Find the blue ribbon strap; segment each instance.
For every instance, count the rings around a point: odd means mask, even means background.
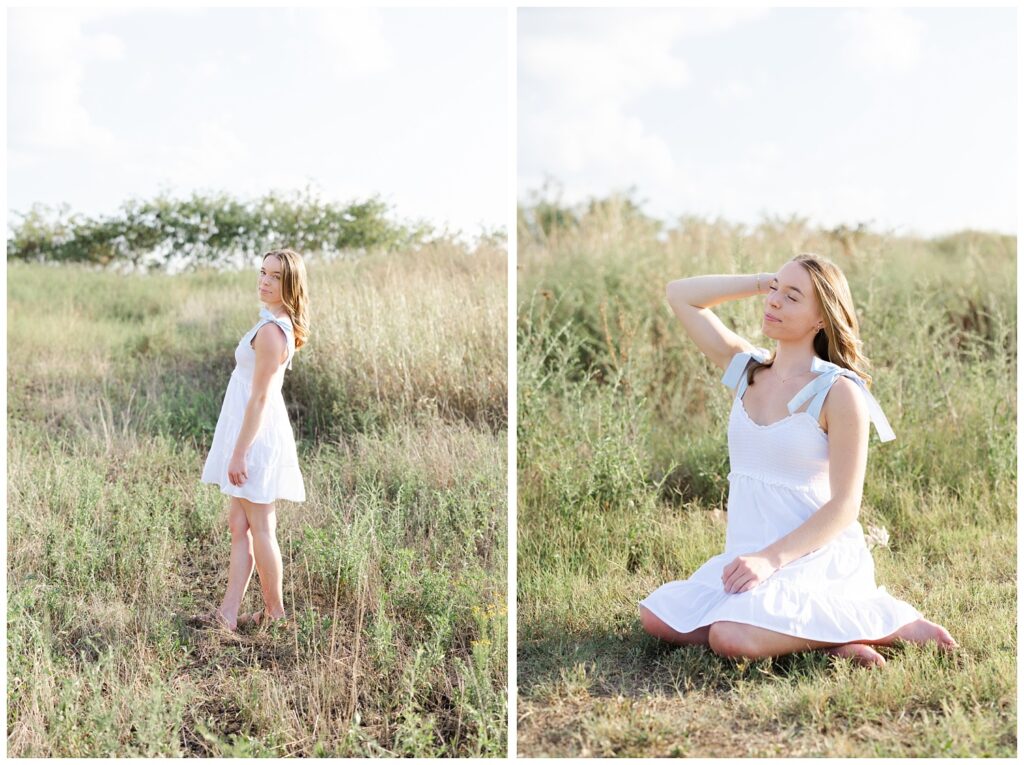
[[[735,389],[737,397],[741,397],[747,388],[747,380],[744,372],[750,359],[754,358],[760,363],[764,363],[770,356],[768,349],[756,348],[749,352],[741,352],[734,355],[722,378],[721,382],[731,389]]]
[[[290,320],[287,316],[281,317],[277,317],[265,307],[260,310],[259,315],[260,319],[270,321],[278,325],[285,333],[289,353],[287,361],[287,369],[292,369],[292,360],[294,353],[294,331]]]
[[[881,442],[887,442],[895,439],[895,435],[882,409],[868,389],[864,380],[853,371],[817,357],[813,357],[810,371],[819,373],[817,377],[803,388],[786,406],[792,414],[808,399],[812,400],[807,412],[817,420],[831,385],[841,376],[846,377],[856,383],[865,399],[869,412],[870,420],[874,424]]]
[[[818,373],[816,377],[795,395],[787,404],[787,408],[792,415],[809,399],[813,400],[806,411],[817,421],[829,389],[839,376],[845,376],[857,384],[867,404],[871,421],[875,426],[881,442],[893,441],[896,436],[879,404],[867,388],[866,383],[855,372],[818,357],[813,357],[810,371]],[[742,397],[748,385],[744,372],[750,359],[754,358],[763,364],[771,354],[766,349],[757,348],[750,352],[742,352],[735,355],[731,361],[722,378],[722,383],[731,388],[735,388],[737,397]]]

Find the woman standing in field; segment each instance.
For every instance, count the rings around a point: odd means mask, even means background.
[[[275,500],[282,499],[297,502],[305,501],[304,483],[298,464],[295,440],[282,394],[283,375],[298,348],[302,347],[308,334],[308,297],[305,268],[301,255],[289,249],[269,251],[263,258],[258,280],[259,297],[263,304],[258,321],[241,339],[235,350],[236,365],[231,375],[201,482],[218,484],[222,492],[230,497],[228,523],[232,538],[227,588],[220,607],[205,616],[204,621],[235,631],[237,625],[283,619],[283,567],[276,535]],[[245,615],[237,615],[254,567],[258,570],[264,603],[264,609]]]
[[[728,427],[731,472],[725,550],[702,565],[689,579],[664,584],[639,603],[642,626],[653,636],[677,644],[702,644],[723,656],[762,658],[818,648],[872,666],[886,663],[872,645],[933,642],[948,651],[957,645],[946,629],[925,619],[919,611],[875,585],[873,561],[857,518],[861,503],[871,422],[884,442],[895,438],[882,410],[868,390],[867,360],[860,352],[859,328],[847,279],[833,263],[806,253],[787,262],[777,274],[700,276],[671,282],[666,289],[670,306],[700,350],[725,373],[721,381],[735,392]],[[762,332],[776,341],[775,353],[754,346],[728,329],[709,309],[722,301],[766,293]]]

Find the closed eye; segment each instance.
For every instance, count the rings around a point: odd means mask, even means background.
[[[774,286],[776,285],[772,285],[767,288],[773,292],[778,292],[778,287]],[[797,298],[796,298],[792,295],[787,295],[785,296],[794,302],[797,302]]]
[[[774,291],[778,291],[778,287],[777,284],[772,284],[774,285],[770,285],[770,290]],[[787,297],[795,302],[797,302],[796,298],[792,297],[792,295],[787,295]]]

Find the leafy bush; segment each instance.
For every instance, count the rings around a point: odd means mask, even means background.
[[[289,247],[330,256],[348,251],[389,250],[416,245],[430,233],[430,227],[422,222],[411,225],[394,222],[388,218],[388,205],[376,197],[341,205],[320,201],[308,188],[290,198],[273,191],[255,201],[241,202],[222,192],[208,196],[195,193],[188,200],[173,199],[162,193],[152,200],[129,199],[114,215],[95,218],[73,213],[64,205],[57,211],[36,203],[13,228],[13,236],[7,240],[8,259],[42,262],[126,265],[136,269],[193,269],[201,265],[240,264],[271,248]]]

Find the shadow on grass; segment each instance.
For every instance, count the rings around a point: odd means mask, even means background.
[[[720,657],[707,646],[675,646],[649,636],[637,626],[635,630],[620,632],[604,631],[552,634],[534,639],[520,638],[518,656],[519,691],[522,697],[531,698],[584,690],[592,697],[648,698],[654,696],[673,697],[692,692],[727,693],[752,682],[792,682],[828,679],[836,662],[845,661],[816,650],[804,651],[779,657],[749,660]],[[901,646],[875,646],[886,660],[903,652]]]

